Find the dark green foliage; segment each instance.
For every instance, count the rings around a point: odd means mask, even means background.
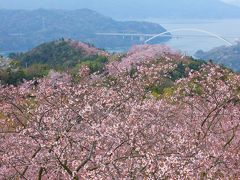
[[[165,78],[161,79],[161,81],[146,88],[146,91],[150,91],[154,96],[158,97],[162,95],[169,95],[174,92],[173,86],[174,88],[174,81],[175,81],[181,78],[187,77],[188,75],[189,70],[191,70],[198,71],[205,62],[203,61],[199,61],[192,58],[191,58],[186,61],[181,62],[177,64],[177,66],[173,71],[169,72],[169,78]],[[196,90],[200,91],[199,89]]]
[[[12,68],[2,69],[0,71],[0,82],[4,84],[11,84],[15,85],[22,82],[25,78],[25,80],[30,80],[36,78],[42,77],[47,75],[50,69],[47,65],[35,64],[27,68],[23,68],[19,67],[15,69],[16,68]]]
[[[51,68],[47,65],[39,64],[33,64],[33,65],[25,69],[24,70],[26,74],[26,78],[24,79],[29,80],[35,78],[42,77],[47,75],[50,69]]]
[[[25,72],[22,70],[12,71],[11,69],[7,69],[5,70],[1,70],[0,73],[0,79],[1,83],[8,84],[17,84],[18,82],[26,77]]]
[[[16,84],[23,81],[23,79],[29,80],[34,78],[46,76],[51,68],[58,71],[67,71],[71,73],[73,77],[77,77],[78,71],[81,66],[85,65],[90,68],[90,73],[101,72],[104,70],[104,64],[108,61],[107,57],[103,56],[97,55],[98,50],[89,44],[85,44],[88,46],[73,46],[71,43],[77,44],[77,42],[70,40],[66,40],[62,38],[59,40],[43,44],[26,53],[11,53],[8,58],[15,59],[10,63],[10,67],[7,69],[2,69],[0,72],[0,79],[2,83],[7,84]],[[91,53],[85,51],[90,51],[91,47],[94,52]]]
[[[105,67],[105,63],[109,62],[108,61],[107,57],[102,56],[98,56],[87,60],[83,60],[81,63],[77,64],[74,68],[70,69],[70,73],[72,77],[73,82],[78,83],[81,78],[78,73],[79,69],[80,68],[82,67],[80,66],[84,66],[84,65],[89,67],[91,75],[93,73],[99,72],[97,73],[99,73],[103,72]]]
[[[107,58],[102,56],[100,56],[87,60],[83,60],[82,63],[78,64],[81,66],[82,65],[87,65],[89,67],[90,71],[90,73],[101,72],[104,70],[104,65],[108,60]]]
[[[31,80],[35,78],[43,77],[47,75],[50,69],[54,69],[59,70],[60,68],[58,67],[60,67],[64,70],[67,70],[71,72],[73,76],[77,77],[78,69],[83,65],[87,65],[90,69],[90,73],[101,72],[104,70],[104,64],[109,60],[105,57],[99,56],[95,57],[93,57],[87,60],[85,60],[71,68],[65,68],[62,66],[58,66],[54,67],[55,66],[50,66],[47,64],[32,64],[31,66],[25,67],[17,66],[17,61],[13,61],[14,66],[12,66],[6,69],[0,69],[0,82],[4,84],[13,84],[15,85],[22,82],[24,79],[27,80]]]
[[[185,66],[182,62],[180,63],[179,63],[175,69],[175,71],[174,69],[171,73],[170,71],[170,76],[173,81],[174,81],[181,78],[186,77],[186,73]]]
[[[132,67],[129,73],[130,77],[133,78],[134,78],[137,72],[137,68],[136,67]]]
[[[47,43],[45,43],[39,46],[28,52],[24,53],[13,53],[9,55],[9,58],[14,59],[14,60],[19,62],[20,66],[26,68],[34,64],[45,64],[52,68],[56,70],[64,70],[71,69],[77,65],[77,64],[86,63],[90,68],[94,72],[98,71],[98,69],[101,69],[102,63],[108,62],[106,57],[97,55],[93,53],[92,55],[87,55],[85,51],[82,49],[77,47],[73,47],[71,44],[72,40],[68,40],[60,39],[61,40],[54,41]],[[94,48],[92,45],[88,44],[89,48]]]
[[[167,78],[166,78],[162,80],[161,80],[160,84],[155,84],[149,87],[148,86],[146,90],[149,91],[150,91],[154,94],[159,94],[157,95],[162,94],[164,93],[164,89],[173,87],[174,84],[172,80]]]
[[[26,53],[22,53],[10,54],[10,58],[14,59],[20,62],[21,67],[27,67],[37,63],[38,64],[46,64],[51,67],[54,68],[65,68],[72,67],[78,63],[80,59],[84,57],[84,56],[80,50],[71,47],[68,42],[63,40],[58,40],[60,41],[55,41],[47,43],[45,43]]]
[[[197,60],[191,59],[190,64],[189,62],[188,66],[191,70],[198,71],[201,67],[202,65],[206,63],[207,62],[205,62],[201,60]]]
[[[188,73],[188,70],[191,70],[198,71],[205,62],[203,61],[196,60],[192,59],[188,60],[190,61],[183,63],[185,62],[182,62],[178,63],[176,68],[171,72],[169,72],[169,74],[172,80],[175,81],[181,78],[187,77]]]

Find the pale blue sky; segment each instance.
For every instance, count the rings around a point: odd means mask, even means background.
[[[240,0],[222,0],[225,2],[232,4],[239,5],[240,7]]]
[[[4,0],[0,0],[0,8],[13,9],[28,9],[47,8],[59,8],[64,9],[64,7],[67,9],[90,7],[99,6],[103,6],[107,3],[109,3],[109,0]],[[231,4],[239,5],[240,7],[240,0],[219,0],[217,1],[222,1]],[[127,3],[125,4],[131,3],[132,0],[111,0],[110,1],[112,4],[115,1],[117,5],[119,1],[124,1]],[[146,4],[149,0],[139,0],[140,3],[145,2]],[[208,0],[193,0],[196,1],[203,1],[208,2]],[[186,3],[188,1],[194,1],[192,0],[182,0]],[[164,2],[164,0],[158,0],[159,3]],[[175,0],[176,2],[180,0]]]
[[[240,0],[0,0],[0,8],[11,9],[37,9],[41,8],[54,9],[77,9],[88,8],[96,11],[107,16],[124,19],[124,18],[139,17],[143,18],[154,17],[161,17],[172,18],[180,17],[194,18],[192,17],[201,18],[205,17],[214,18],[225,18],[240,17]],[[239,7],[235,6],[229,4],[239,5]]]

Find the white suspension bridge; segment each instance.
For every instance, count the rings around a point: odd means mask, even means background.
[[[186,38],[203,37],[201,38],[209,37],[213,37],[218,39],[222,41],[227,45],[233,45],[234,42],[232,42],[229,40],[227,39],[235,39],[240,38],[232,35],[228,35],[222,36],[218,34],[202,29],[192,28],[178,28],[180,29],[176,29],[168,30],[164,32],[158,34],[154,34],[136,33],[122,33],[114,32],[99,32],[95,33],[95,35],[100,36],[110,36],[114,37],[115,36],[119,36],[123,38],[123,39],[128,38],[130,37],[132,40],[136,38],[141,42],[146,44],[159,37],[163,37],[180,38]],[[11,36],[20,37],[18,38],[23,38],[29,34],[25,33],[27,34],[21,33],[16,33],[12,34],[8,34]],[[197,32],[202,34],[179,34],[181,35],[172,34],[170,34],[176,32]],[[40,33],[44,31],[40,31],[36,33]]]
[[[174,38],[193,37],[213,37],[218,39],[222,41],[227,45],[233,45],[233,43],[226,39],[229,38],[240,38],[238,37],[230,36],[230,35],[222,37],[224,36],[222,36],[217,34],[206,30],[194,28],[178,28],[180,29],[176,29],[168,30],[164,32],[157,34],[150,34],[132,33],[95,33],[95,35],[100,36],[121,36],[124,40],[127,36],[128,37],[132,38],[130,39],[139,38],[140,41],[146,44],[159,37],[170,37]],[[185,31],[191,32],[195,32],[202,33],[199,35],[173,35],[169,33],[179,32],[183,32]]]

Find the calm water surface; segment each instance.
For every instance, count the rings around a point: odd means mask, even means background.
[[[238,40],[240,39],[240,19],[215,20],[177,20],[157,19],[144,19],[144,21],[148,21],[160,24],[168,30],[178,29],[185,28],[190,28],[199,29],[211,32],[216,34],[220,36],[234,44]],[[227,45],[225,42],[216,38],[200,32],[183,31],[179,32],[172,32],[173,36],[179,36],[179,38],[174,38],[168,42],[166,44],[174,48],[179,49],[187,54],[192,55],[198,50],[209,50],[213,48],[218,46]]]

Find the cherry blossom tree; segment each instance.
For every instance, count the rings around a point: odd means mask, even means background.
[[[154,84],[161,84],[162,80],[168,78],[169,72],[173,70],[178,62],[188,60],[179,54],[167,53],[157,58],[145,58],[145,61],[136,63],[134,74],[129,68],[117,70],[112,73],[89,75],[86,67],[79,71],[82,78],[79,83],[74,83],[64,75],[53,81],[53,76],[37,80],[37,84],[32,81],[26,82],[16,87],[12,86],[0,86],[0,175],[1,179],[130,179],[238,179],[240,175],[239,163],[240,139],[239,121],[240,123],[240,110],[239,100],[240,94],[240,76],[220,67],[210,64],[204,65],[200,71],[190,71],[189,76],[174,83],[170,94],[155,97],[148,87]],[[117,64],[127,61],[128,56],[132,62],[132,56],[128,55]]]

